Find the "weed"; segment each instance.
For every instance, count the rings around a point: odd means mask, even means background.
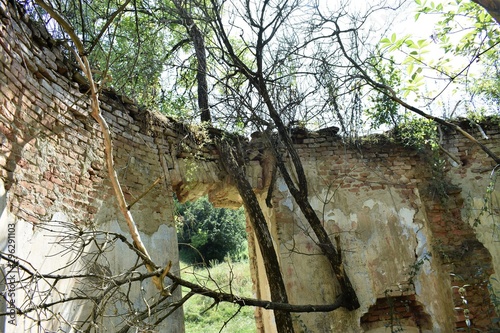
[[[410,266],[410,269],[408,273],[409,278],[408,279],[408,284],[412,286],[414,286],[414,282],[417,275],[426,261],[430,261],[431,256],[432,256],[430,252],[429,253],[425,253],[420,259],[416,260],[414,264]]]
[[[485,217],[489,217],[493,218],[498,217],[498,202],[495,202],[495,193],[494,195],[498,175],[499,171],[498,166],[493,169],[491,174],[490,181],[489,185],[487,186],[486,191],[483,197],[483,204],[478,215],[474,219],[473,226],[476,227],[481,223],[481,219]],[[493,226],[496,227],[498,222],[494,220]]]
[[[391,291],[386,289],[385,294],[385,298],[387,301],[389,308],[389,321],[385,326],[389,328],[390,328],[391,332],[392,333],[404,332],[404,329],[402,325],[400,316],[398,314],[396,307],[394,303],[394,298],[389,295]]]
[[[195,295],[184,305],[185,321],[185,327],[186,333],[196,333],[201,332],[206,333],[227,332],[252,333],[256,332],[254,313],[254,307],[244,307],[240,310],[239,306],[226,303],[220,303],[213,307],[214,300],[210,298],[199,295]],[[248,297],[252,297],[252,282],[248,262],[240,262],[236,263],[224,262],[219,264],[212,262],[210,268],[195,268],[194,266],[186,267],[186,264],[181,264],[183,271],[182,275],[186,280],[203,285],[209,288],[226,292],[231,292],[239,296]],[[240,312],[233,318],[231,317],[238,311]],[[182,290],[185,293],[189,290]]]
[[[491,282],[488,284],[488,288],[491,300],[495,308],[496,313],[498,317],[493,318],[493,323],[496,324],[500,323],[500,291],[494,288],[493,284]],[[491,279],[497,282],[499,281],[495,278],[493,278]]]

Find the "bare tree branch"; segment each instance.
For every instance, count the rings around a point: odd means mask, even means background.
[[[287,312],[330,312],[342,307],[343,300],[341,295],[333,304],[319,305],[295,305],[287,303],[267,301],[244,297],[240,297],[234,294],[218,292],[212,290],[189,282],[169,273],[167,276],[175,282],[190,289],[194,293],[206,296],[212,298],[216,302],[226,302],[243,306],[255,306],[270,310],[275,310]]]
[[[140,235],[134,220],[126,202],[120,182],[114,168],[113,145],[108,124],[102,115],[100,110],[98,92],[99,90],[93,79],[92,71],[82,43],[72,27],[61,15],[48,4],[41,0],[36,0],[36,3],[46,10],[70,36],[78,51],[77,59],[83,72],[84,72],[89,82],[92,112],[91,113],[92,117],[97,121],[103,133],[108,174],[110,180],[120,209],[125,219],[135,246],[148,258],[151,258],[141,239]],[[164,286],[162,280],[157,276],[153,276],[153,282],[160,292],[165,293],[168,291]],[[154,272],[158,267],[147,262],[146,266],[150,272]],[[121,6],[122,10],[126,7]]]

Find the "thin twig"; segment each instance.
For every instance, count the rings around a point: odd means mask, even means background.
[[[152,265],[152,260],[142,240],[134,220],[126,202],[125,197],[114,166],[113,145],[109,127],[100,110],[100,104],[98,92],[98,88],[93,78],[93,74],[82,42],[70,24],[55,10],[48,4],[41,0],[36,0],[36,3],[46,10],[58,23],[66,32],[70,36],[78,51],[75,55],[82,70],[87,77],[89,84],[92,111],[91,112],[92,116],[100,126],[104,140],[106,162],[108,171],[108,175],[120,209],[125,219],[131,236],[137,249],[145,255],[149,259],[146,265],[149,272],[154,272],[159,267],[156,265]],[[158,276],[154,276],[152,280],[156,287],[160,292],[164,292],[165,288],[162,281]]]
[[[149,188],[138,197],[131,203],[127,206],[127,208],[129,211],[132,207],[134,205],[146,195],[161,181],[161,177],[158,177]]]

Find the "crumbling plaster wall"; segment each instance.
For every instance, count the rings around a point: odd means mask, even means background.
[[[473,227],[474,218],[481,211],[494,164],[486,154],[456,133],[444,132],[442,145],[460,161],[460,166],[443,154],[437,159],[428,152],[421,153],[394,143],[385,138],[375,138],[355,146],[345,145],[339,137],[317,133],[301,134],[293,138],[304,165],[309,183],[309,200],[331,235],[339,237],[346,268],[361,303],[360,309],[351,313],[341,310],[326,314],[303,314],[295,316],[299,331],[328,332],[334,331],[355,332],[380,329],[389,324],[388,309],[374,306],[377,300],[408,297],[406,303],[413,302],[419,310],[417,315],[401,313],[401,320],[393,322],[395,328],[419,329],[425,332],[451,332],[466,326],[466,319],[458,292],[459,288],[466,285],[469,316],[472,328],[485,331],[495,326],[492,321],[496,316],[487,287],[491,281],[498,294],[496,283],[498,265],[498,185],[491,193],[492,212],[497,215],[483,214],[480,225]],[[282,180],[278,179],[274,192],[274,209],[268,211],[268,218],[275,242],[279,247],[280,259],[291,303],[301,304],[332,303],[337,295],[337,286],[326,261],[319,253],[315,238]],[[481,141],[496,153],[500,153],[498,125],[487,124],[482,126],[490,138]],[[259,309],[257,318],[262,318],[261,332],[274,332],[268,312]],[[481,134],[477,127],[463,122],[462,126],[479,138]],[[259,275],[258,280],[263,280],[259,258],[254,265]],[[439,159],[445,160],[440,173],[433,166]],[[264,285],[260,291],[261,295],[269,297]],[[263,196],[260,204],[265,205]]]
[[[418,186],[421,181],[416,169],[419,160],[415,153],[397,146],[378,145],[374,142],[357,148],[344,145],[339,137],[313,134],[300,138],[295,138],[309,181],[310,202],[324,223],[329,234],[339,236],[347,270],[361,303],[361,308],[353,313],[341,310],[326,314],[303,314],[295,316],[298,328],[318,332],[344,331],[349,332],[361,332],[360,318],[377,299],[388,295],[417,294],[434,318],[436,331],[449,332],[453,325],[453,306],[443,306],[441,300],[451,300],[451,291],[446,285],[432,261],[425,261],[414,286],[408,284],[409,274],[416,261],[426,259],[430,251],[428,230],[425,226],[425,213],[420,209],[421,203]],[[268,213],[276,241],[279,245],[281,261],[291,302],[297,304],[324,304],[333,303],[338,292],[336,283],[326,260],[321,256],[313,233],[294,202],[282,179],[278,179],[274,197],[274,210]],[[264,331],[273,331],[269,325]]]
[[[485,190],[494,165],[482,152],[455,133],[445,133],[443,146],[460,160],[462,165],[453,167],[449,160],[441,180],[454,185],[447,189],[446,200],[431,195],[428,185],[433,183],[430,160],[425,155],[387,141],[373,141],[355,146],[345,145],[340,138],[331,133],[303,133],[293,137],[308,175],[311,202],[331,234],[339,236],[347,271],[359,296],[362,308],[353,312],[338,310],[331,313],[294,315],[297,331],[328,332],[341,330],[345,332],[380,331],[388,323],[386,302],[393,296],[407,303],[418,316],[406,313],[400,325],[410,331],[449,332],[465,324],[464,312],[455,311],[458,286],[470,283],[471,320],[475,328],[486,329],[494,315],[485,282],[498,268],[500,254],[497,245],[496,220],[485,214],[479,216],[481,224],[474,226],[474,220],[483,206]],[[2,240],[4,246],[9,224],[15,224],[16,254],[29,260],[36,266],[48,270],[70,259],[57,256],[51,259],[48,255],[59,252],[56,238],[51,248],[46,245],[47,234],[35,226],[43,222],[92,223],[102,229],[128,234],[117,208],[104,168],[102,134],[89,115],[89,103],[84,84],[76,79],[74,66],[70,64],[43,29],[36,28],[6,2],[0,0],[0,139],[0,200]],[[116,168],[128,200],[133,200],[160,176],[163,181],[131,209],[143,238],[155,261],[164,265],[168,259],[177,262],[177,243],[172,215],[172,190],[182,200],[189,200],[207,194],[216,205],[235,207],[241,205],[236,189],[218,164],[218,153],[212,146],[199,144],[189,128],[170,119],[140,109],[130,100],[105,89],[101,95],[103,113],[112,130],[115,148]],[[335,301],[338,287],[325,259],[319,254],[315,240],[282,179],[278,178],[274,191],[273,208],[265,211],[282,266],[290,302],[297,304],[324,304]],[[262,140],[256,136],[249,146],[248,175],[263,208],[272,167],[272,159]],[[259,249],[248,225],[251,265],[257,298],[270,299]],[[275,332],[271,312],[257,308],[256,316],[260,332]],[[111,270],[116,272],[132,263],[124,248],[109,258]],[[490,138],[481,140],[499,155],[499,126],[483,127]],[[160,331],[165,332],[183,332],[182,311],[178,311]],[[81,308],[61,308],[75,318],[82,317]],[[18,326],[18,332],[25,332],[30,322]],[[482,137],[477,128],[472,127],[475,136]],[[498,187],[491,194],[498,199]],[[65,287],[69,291],[74,286],[69,282]]]
[[[12,1],[2,0],[0,4],[0,220],[1,231],[0,244],[3,249],[27,261],[42,273],[54,272],[56,268],[67,267],[57,274],[73,274],[83,265],[78,261],[66,267],[74,259],[74,255],[65,250],[61,241],[68,231],[70,225],[91,226],[101,230],[128,235],[128,230],[116,206],[115,198],[109,183],[104,160],[102,133],[96,122],[90,117],[90,106],[85,84],[78,80],[78,73],[44,29],[36,27]],[[179,271],[176,231],[173,216],[173,184],[180,183],[187,174],[181,163],[174,163],[174,158],[181,155],[179,147],[187,132],[183,125],[140,109],[130,100],[105,89],[101,94],[101,108],[112,132],[116,170],[129,203],[139,196],[159,177],[162,181],[131,209],[146,247],[157,264],[164,265],[171,259],[174,264],[173,271]],[[115,250],[107,254],[110,274],[116,274],[135,265],[136,257],[124,244],[117,244]],[[181,308],[157,329],[163,332],[183,332],[183,314]],[[59,307],[54,310],[67,315],[66,319],[70,321],[84,318],[88,310],[75,303],[72,307]],[[10,332],[27,332],[38,329],[33,321],[18,316],[17,326],[8,324],[3,328]],[[136,305],[142,305],[144,297],[158,295],[150,283],[144,283],[145,295],[139,289],[131,291]],[[104,322],[96,323],[101,329],[115,332],[120,319],[113,316]],[[203,176],[203,181],[215,176],[218,169],[204,164],[214,164],[213,160],[197,163],[202,168],[215,171]],[[54,320],[44,326],[47,330],[69,329],[66,324]],[[12,300],[17,306],[23,304],[27,295],[19,289]],[[58,283],[59,291],[69,294],[75,282]],[[52,293],[44,302],[56,301],[60,295]],[[172,297],[174,301],[180,298],[179,288]],[[220,183],[219,179],[209,179],[210,184]],[[18,275],[13,287],[20,288]]]

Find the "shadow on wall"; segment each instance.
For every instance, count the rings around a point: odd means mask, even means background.
[[[65,129],[62,123],[37,106],[28,107],[25,105],[32,105],[27,95],[20,92],[18,94],[10,96],[5,96],[5,104],[8,110],[0,115],[2,121],[0,124],[0,154],[4,158],[2,174],[2,203],[0,203],[0,211],[3,217],[5,208],[10,208],[10,211],[14,213],[22,207],[22,203],[12,199],[7,206],[6,192],[11,190],[11,187],[19,186],[19,179],[14,179],[14,175],[23,173],[28,174],[35,174],[40,171],[29,168],[35,168],[37,156],[35,152],[39,151],[39,147],[36,147],[38,140],[42,139],[55,141]],[[21,197],[26,195],[26,189],[19,188],[15,190],[21,192]],[[7,90],[12,89],[11,92],[19,90],[16,87],[9,84]],[[19,172],[15,169],[24,169],[24,172]],[[31,222],[36,222],[29,218],[25,218]],[[2,243],[0,238],[0,249]]]
[[[0,177],[0,251],[4,252],[4,250],[7,244],[9,219],[8,217],[7,204],[6,191],[4,183]]]

